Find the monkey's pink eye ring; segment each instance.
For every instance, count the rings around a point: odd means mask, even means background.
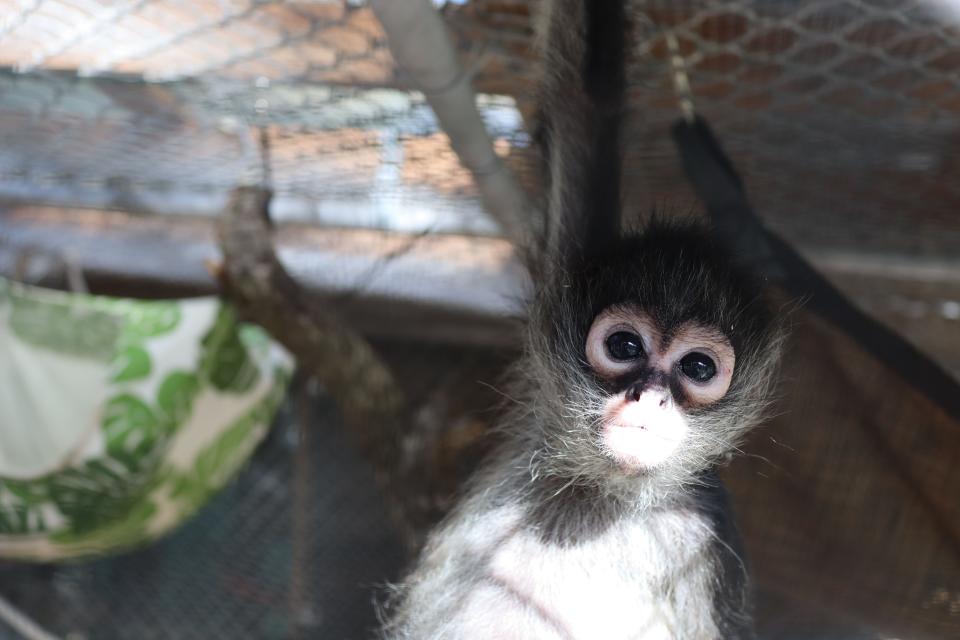
[[[634,333],[622,330],[614,333],[605,339],[605,348],[610,358],[616,361],[629,361],[638,359],[644,355],[641,337]]]
[[[717,366],[713,359],[701,352],[694,351],[681,358],[679,362],[679,367],[684,376],[697,383],[706,383],[715,377],[717,373]]]
[[[602,311],[594,320],[586,337],[585,352],[588,363],[598,375],[608,378],[615,378],[635,368],[652,357],[652,346],[656,343],[651,339],[655,334],[654,328],[646,314],[623,307],[612,307]]]

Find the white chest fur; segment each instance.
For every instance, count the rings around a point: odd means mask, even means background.
[[[432,544],[411,586],[406,637],[422,639],[477,640],[543,639],[574,640],[705,640],[719,637],[712,619],[712,565],[708,547],[712,533],[698,514],[691,511],[665,511],[619,522],[589,538],[565,547],[543,542],[536,532],[522,527],[519,509],[510,506],[451,524]]]

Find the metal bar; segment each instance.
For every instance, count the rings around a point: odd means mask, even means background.
[[[535,218],[525,196],[512,175],[493,150],[492,143],[476,107],[476,98],[467,73],[461,68],[442,19],[428,0],[371,0],[371,6],[386,31],[391,51],[398,64],[414,80],[413,84],[423,91],[460,160],[473,173],[486,210],[500,223],[507,235],[516,241],[526,243],[532,230],[536,234]]]

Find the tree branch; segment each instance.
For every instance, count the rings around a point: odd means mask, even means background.
[[[438,458],[461,459],[460,451],[476,443],[449,442],[450,431],[424,417],[416,420],[391,370],[361,334],[344,324],[329,307],[329,301],[308,295],[283,267],[274,251],[269,213],[270,191],[260,187],[245,186],[234,189],[227,208],[217,223],[217,233],[224,260],[214,271],[223,293],[244,319],[257,323],[294,354],[300,368],[316,378],[338,405],[347,434],[373,467],[376,481],[386,499],[390,516],[410,548],[417,548],[426,530],[444,514],[451,496],[462,479],[462,469],[437,463]]]

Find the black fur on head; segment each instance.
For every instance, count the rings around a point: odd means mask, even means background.
[[[772,386],[781,335],[769,313],[757,286],[735,270],[733,260],[712,241],[709,231],[695,225],[652,223],[639,234],[620,234],[622,145],[621,124],[628,107],[626,61],[632,38],[630,11],[625,0],[553,0],[545,3],[539,31],[545,61],[539,101],[542,118],[537,139],[543,143],[549,235],[531,269],[538,288],[531,308],[526,357],[517,370],[523,400],[512,421],[516,438],[512,442],[534,478],[547,476],[561,484],[615,492],[625,486],[635,504],[638,484],[650,488],[646,495],[666,495],[663,483],[685,486],[737,445],[739,438],[760,419]],[[599,436],[604,404],[619,391],[618,382],[599,378],[587,362],[586,339],[596,315],[615,304],[642,309],[664,335],[690,320],[723,334],[733,347],[735,362],[729,388],[721,399],[708,404],[691,402],[682,407],[688,433],[666,461],[631,473],[603,451]],[[670,388],[679,407],[685,399],[673,379]],[[639,474],[651,482],[636,482]]]
[[[690,321],[720,330],[733,345],[736,361],[729,390],[721,400],[701,408],[691,407],[685,412],[691,432],[675,455],[661,466],[643,474],[673,486],[688,483],[736,446],[743,434],[758,422],[768,401],[780,347],[780,333],[757,283],[737,271],[731,258],[713,241],[708,231],[694,224],[666,224],[654,221],[640,234],[627,236],[611,244],[607,251],[578,254],[556,265],[547,283],[537,291],[530,320],[524,371],[527,399],[539,418],[540,429],[521,434],[536,449],[530,465],[532,475],[558,476],[572,482],[612,490],[636,483],[602,453],[597,441],[602,405],[617,388],[593,373],[585,358],[585,341],[596,314],[613,305],[630,305],[643,309],[665,334]]]

